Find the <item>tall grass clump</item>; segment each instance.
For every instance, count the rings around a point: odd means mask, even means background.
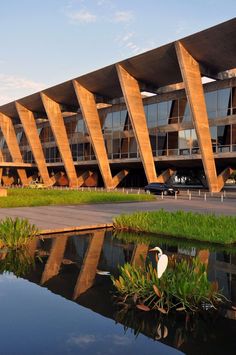
[[[201,241],[225,244],[236,243],[236,216],[217,216],[213,214],[203,214],[191,212],[178,211],[176,212],[167,212],[162,209],[158,211],[142,212],[137,212],[132,214],[124,215],[123,214],[113,219],[115,230],[145,232],[161,234],[177,237],[197,240]]]
[[[1,249],[0,252],[0,274],[5,273],[13,273],[15,276],[20,277],[24,276],[34,269],[35,267],[35,259],[30,255],[29,254],[26,248],[23,247],[17,250],[15,249],[9,249],[4,256],[4,258],[1,258]],[[37,257],[37,260],[41,260]]]
[[[203,309],[215,307],[223,301],[224,297],[219,293],[215,284],[211,283],[208,279],[205,265],[201,263],[198,258],[194,258],[188,261],[183,259],[179,263],[174,259],[170,261],[170,265],[161,278],[158,278],[156,269],[150,262],[144,269],[127,263],[120,268],[120,275],[118,279],[112,278],[112,282],[121,298],[119,298],[119,302],[124,303],[133,303],[138,308],[145,311],[156,310],[165,314],[172,310],[183,311],[190,311],[195,312]]]
[[[34,237],[38,234],[38,230],[36,226],[32,224],[31,225],[27,219],[25,219],[15,218],[15,219],[8,217],[6,218],[0,222],[0,245],[12,249],[16,249],[20,248],[24,246]]]

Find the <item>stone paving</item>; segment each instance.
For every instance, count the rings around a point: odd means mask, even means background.
[[[135,211],[145,211],[158,210],[162,208],[169,211],[181,210],[205,213],[212,213],[228,215],[236,215],[236,199],[226,199],[222,203],[220,199],[210,199],[206,201],[202,199],[188,200],[180,199],[176,200],[172,197],[163,198],[157,197],[156,201],[150,202],[141,202],[93,204],[81,205],[53,206],[31,207],[7,208],[0,208],[0,220],[7,216],[14,217],[28,218],[30,222],[35,224],[40,230],[47,233],[73,230],[92,227],[96,228],[100,226],[110,226],[112,222],[112,218],[117,215],[123,213],[131,213]]]

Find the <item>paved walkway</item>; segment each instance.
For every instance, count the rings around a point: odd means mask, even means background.
[[[95,228],[101,225],[106,226],[111,225],[113,217],[122,213],[130,213],[136,211],[145,211],[158,210],[162,208],[169,211],[174,211],[180,209],[187,211],[192,211],[204,213],[212,213],[228,215],[236,215],[236,199],[225,199],[223,203],[218,198],[217,200],[213,199],[206,201],[202,199],[190,200],[176,200],[173,198],[166,198],[162,201],[159,196],[155,202],[138,202],[126,203],[104,204],[68,206],[54,206],[32,207],[8,208],[0,208],[0,219],[7,217],[5,216],[28,218],[30,222],[35,224],[40,230],[46,233],[80,229],[91,226]]]

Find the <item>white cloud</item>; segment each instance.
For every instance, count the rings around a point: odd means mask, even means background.
[[[96,341],[96,339],[95,335],[91,334],[85,334],[83,335],[73,335],[68,339],[67,343],[72,345],[76,345],[82,348],[86,347],[87,346]]]
[[[132,12],[130,11],[118,11],[116,12],[115,13],[113,19],[114,22],[118,23],[123,22],[128,23],[126,22],[131,22],[134,18],[134,16]]]
[[[19,98],[33,93],[41,90],[45,88],[47,86],[43,83],[37,82],[31,80],[27,78],[22,77],[13,75],[9,75],[1,73],[0,74],[0,105],[10,102]]]
[[[71,20],[74,23],[91,23],[96,21],[97,20],[97,16],[93,14],[87,10],[86,9],[82,9],[78,11],[71,12],[67,15]]]
[[[31,89],[39,91],[40,90],[45,86],[43,83],[34,82],[34,81],[24,78],[12,75],[1,74],[0,72],[0,88],[2,89],[3,85],[5,88],[24,89]]]

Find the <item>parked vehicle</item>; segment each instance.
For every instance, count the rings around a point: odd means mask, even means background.
[[[46,186],[42,183],[35,181],[31,181],[29,185],[29,188],[36,189],[44,189]]]
[[[163,195],[172,195],[179,194],[179,190],[176,188],[175,188],[172,186],[162,183],[150,183],[144,187],[145,192],[149,191],[150,193],[157,194],[162,194],[163,192]]]

